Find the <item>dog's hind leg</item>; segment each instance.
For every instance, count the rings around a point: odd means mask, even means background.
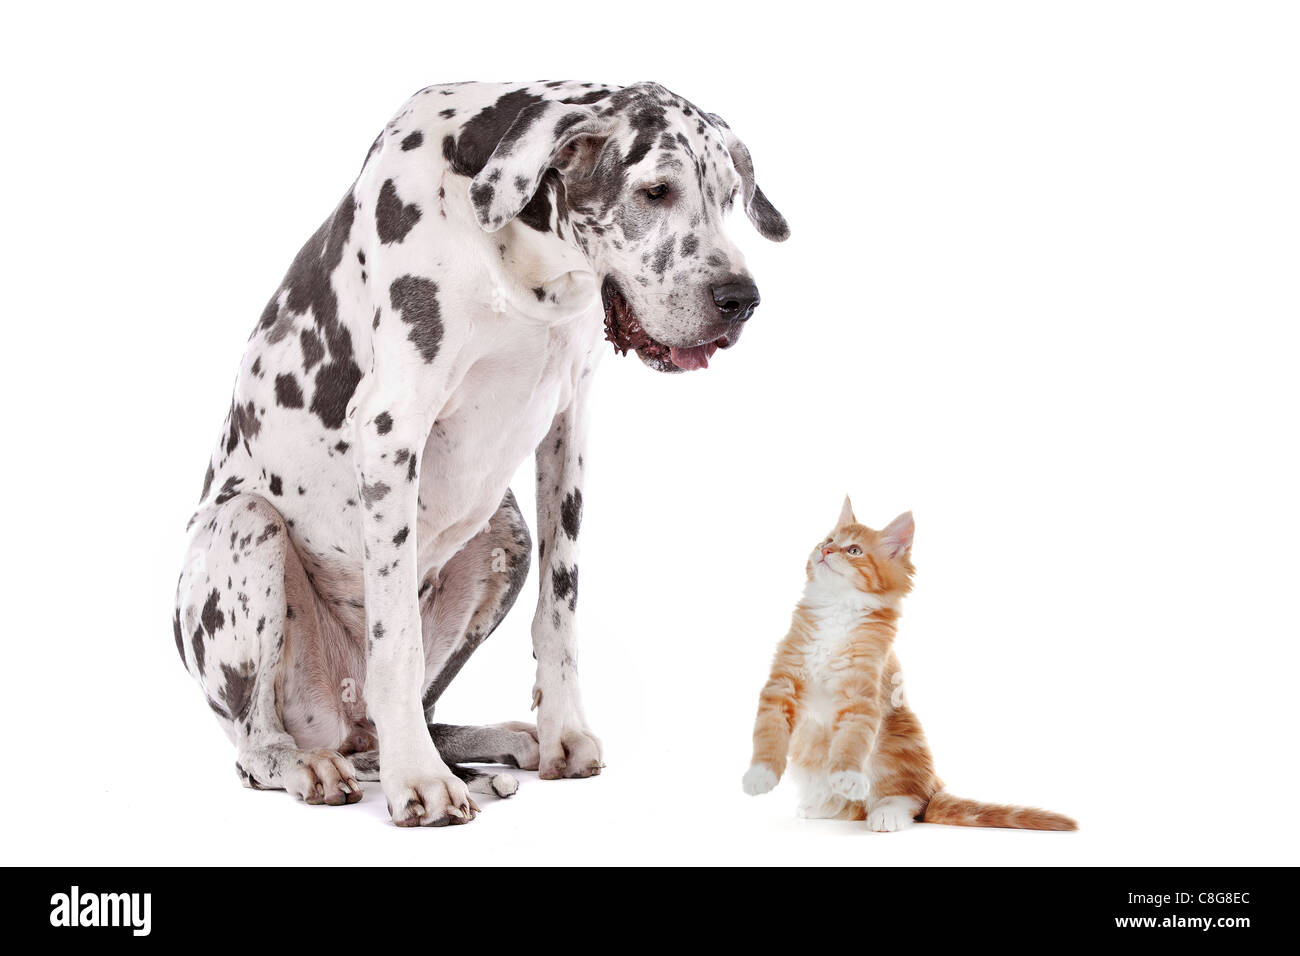
[[[488,726],[466,726],[435,723],[428,726],[436,747],[446,760],[461,763],[491,763],[531,770],[537,769],[539,758],[536,727],[532,724],[521,722],[507,722]]]
[[[490,794],[505,798],[513,795],[518,789],[518,782],[512,775],[501,773],[492,773],[452,763],[448,755],[442,754],[454,774],[465,783],[470,792]],[[376,749],[349,755],[355,769],[357,780],[378,781],[380,776],[379,754]]]
[[[285,728],[276,697],[284,658],[286,620],[296,612],[314,614],[314,609],[290,606],[286,581],[291,577],[302,585],[306,579],[279,512],[267,501],[256,495],[237,495],[200,519],[178,586],[175,632],[185,665],[204,690],[210,706],[237,749],[236,770],[247,788],[287,790],[309,803],[334,805],[358,802],[363,795],[351,763],[334,750],[300,748]]]
[[[449,762],[498,763],[530,770],[538,769],[539,755],[536,729],[532,724],[513,722],[480,727],[433,723],[434,708],[441,695],[472,654],[496,628],[512,606],[528,573],[532,538],[512,493],[508,492],[487,527],[446,565],[436,588],[431,585],[422,597],[426,654],[426,686],[423,702],[430,732],[440,754]]]

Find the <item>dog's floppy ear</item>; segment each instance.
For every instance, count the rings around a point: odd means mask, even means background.
[[[494,151],[472,182],[469,193],[479,223],[487,232],[495,232],[516,217],[531,200],[549,168],[567,172],[593,157],[593,144],[603,145],[605,126],[595,112],[585,107],[546,101],[531,104],[520,112],[496,146]]]
[[[791,234],[786,220],[771,203],[756,182],[752,158],[748,149],[718,114],[705,114],[723,134],[726,146],[731,155],[734,166],[742,181],[744,205],[747,215],[761,235],[770,240],[778,242],[786,240]]]

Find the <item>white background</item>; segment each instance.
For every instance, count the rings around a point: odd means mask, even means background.
[[[3,162],[5,612],[5,862],[249,864],[832,863],[1295,864],[1298,487],[1295,414],[1300,235],[1300,33],[1293,7],[1264,3],[701,4],[603,4],[590,9],[488,0],[476,4],[132,5],[29,5],[8,15],[3,44]],[[742,344],[703,373],[669,377],[607,355],[596,390],[578,617],[588,714],[606,746],[606,774],[591,781],[538,782],[534,775],[468,827],[410,833],[390,826],[376,784],[354,808],[311,807],[237,785],[232,750],[176,656],[168,619],[184,534],[249,331],[294,254],[349,186],[375,133],[411,92],[434,81],[532,79],[656,80],[726,118],[752,148],[762,185],[793,226],[788,244],[766,244],[741,217],[734,224],[764,298]],[[923,828],[882,836],[848,823],[795,821],[789,786],[758,800],[741,794],[756,696],[802,583],[804,555],[833,521],[846,490],[871,524],[915,510],[919,577],[898,640],[910,692],[951,790],[964,796],[1043,805],[1078,817],[1077,835]],[[532,580],[517,607],[445,696],[439,718],[464,723],[527,717]],[[530,463],[514,487],[531,515]]]

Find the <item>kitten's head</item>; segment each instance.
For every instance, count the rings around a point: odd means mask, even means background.
[[[830,534],[815,546],[806,565],[809,582],[825,593],[851,596],[855,593],[885,598],[900,598],[910,590],[913,571],[910,555],[914,532],[914,521],[909,511],[892,520],[883,530],[877,531],[857,522],[850,501],[846,496],[839,519]]]

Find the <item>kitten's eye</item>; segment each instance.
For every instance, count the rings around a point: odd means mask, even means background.
[[[647,188],[643,191],[646,197],[652,201],[658,201],[663,199],[668,193],[668,185],[660,183]]]
[[[855,544],[846,549],[846,553],[851,556],[861,556],[863,552],[861,548]]]

